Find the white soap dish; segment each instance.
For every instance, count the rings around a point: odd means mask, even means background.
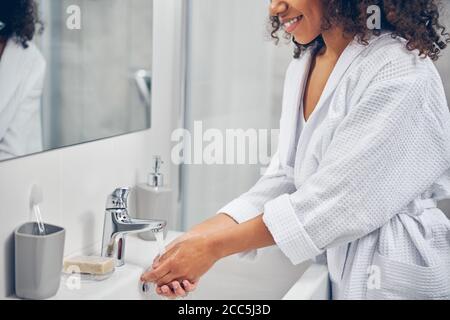
[[[112,275],[114,273],[115,269],[113,269],[113,270],[107,273],[103,274],[99,274],[81,273],[71,272],[73,273],[68,273],[63,271],[62,274],[63,279],[70,280],[72,276],[73,277],[79,277],[80,280],[84,282],[91,281],[103,281],[109,279]]]

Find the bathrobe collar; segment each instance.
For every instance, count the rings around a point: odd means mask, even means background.
[[[304,92],[306,85],[312,60],[314,48],[308,48],[300,59],[294,60],[291,67],[291,72],[287,79],[290,83],[286,85],[286,90],[283,103],[283,108],[287,111],[281,121],[280,136],[281,140],[280,151],[280,162],[293,174],[293,168],[287,165],[288,159],[295,156],[295,159],[302,159],[306,150],[307,143],[321,118],[326,114],[330,100],[347,71],[360,54],[369,47],[371,43],[379,38],[387,35],[389,33],[384,33],[379,36],[372,36],[367,45],[360,44],[356,38],[349,44],[341,55],[327,82],[323,92],[316,107],[303,128],[297,145],[295,145],[295,134]]]
[[[13,98],[18,96],[21,86],[21,82],[24,78],[24,74],[29,68],[25,50],[18,44],[12,40],[8,40],[2,56],[0,60],[0,114],[6,107],[10,103]]]

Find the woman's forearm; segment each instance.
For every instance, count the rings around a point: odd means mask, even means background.
[[[220,213],[193,228],[187,233],[207,235],[213,249],[219,258],[222,258],[233,254],[265,247],[270,246],[275,244],[274,239],[264,223],[262,214],[255,218],[246,222],[239,224],[232,218],[228,215],[224,213]]]
[[[241,224],[231,224],[229,218],[224,215],[212,219],[196,228],[203,233],[188,237],[182,241],[176,243],[154,264],[154,268],[143,274],[141,280],[147,282],[154,282],[159,286],[165,285],[181,279],[186,279],[191,282],[195,282],[202,276],[220,259],[233,254],[274,245],[274,239],[264,223],[262,215]],[[221,221],[226,222],[228,227],[221,226],[217,223]],[[219,228],[212,232],[211,228]]]
[[[270,232],[263,221],[263,215],[262,215],[241,224],[237,224],[230,228],[220,230],[210,235],[209,240],[212,248],[219,259],[233,254],[275,245],[275,242]]]
[[[177,244],[191,237],[201,235],[206,235],[225,229],[230,228],[238,224],[237,222],[228,215],[223,213],[220,213],[209,219],[197,225],[170,243],[166,248],[166,250],[169,250]],[[156,261],[160,258],[158,256],[155,261]]]
[[[237,225],[236,221],[228,215],[224,213],[220,213],[209,219],[192,228],[188,233],[201,234],[207,233],[214,232],[232,227]]]

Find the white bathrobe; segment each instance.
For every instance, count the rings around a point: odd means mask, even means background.
[[[312,57],[311,49],[304,53],[301,58],[292,62],[287,72],[280,128],[279,150],[272,161],[270,173],[261,178],[252,189],[220,210],[242,223],[264,212],[263,219],[280,249],[295,264],[318,257],[325,257],[329,268],[333,299],[450,299],[450,221],[436,205],[437,200],[450,198],[450,115],[441,79],[432,61],[406,49],[404,40],[395,39],[386,33],[371,39],[368,46],[361,45],[355,40],[343,52],[311,117],[301,129],[297,145],[295,132],[302,107],[302,96]]]
[[[42,151],[41,114],[41,99],[43,87],[46,64],[44,59],[39,51],[33,43],[29,43],[29,47],[25,49],[14,41],[9,39],[6,46],[0,61],[0,160]]]

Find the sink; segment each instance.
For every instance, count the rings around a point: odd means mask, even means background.
[[[144,269],[138,266],[130,264],[124,266],[116,269],[112,276],[108,279],[103,281],[81,281],[79,286],[74,285],[74,281],[69,278],[62,277],[59,291],[56,296],[50,299],[57,300],[132,300],[143,299],[138,289],[139,282],[139,278]]]
[[[235,255],[226,258],[218,262],[201,280],[197,290],[185,299],[194,300],[249,300],[290,299],[327,299],[329,291],[327,268],[308,262],[295,266],[289,261],[277,247],[271,247],[260,250],[255,260],[243,259]],[[79,299],[88,300],[121,300],[162,299],[153,292],[146,296],[141,294],[139,288],[139,277],[151,264],[158,251],[156,243],[142,240],[136,236],[128,236],[125,260],[125,265],[117,268],[109,279],[102,281],[81,281],[80,286],[73,286],[74,281],[64,277],[62,279],[59,291],[53,299],[75,300]],[[168,232],[166,244],[182,234],[178,232]]]

